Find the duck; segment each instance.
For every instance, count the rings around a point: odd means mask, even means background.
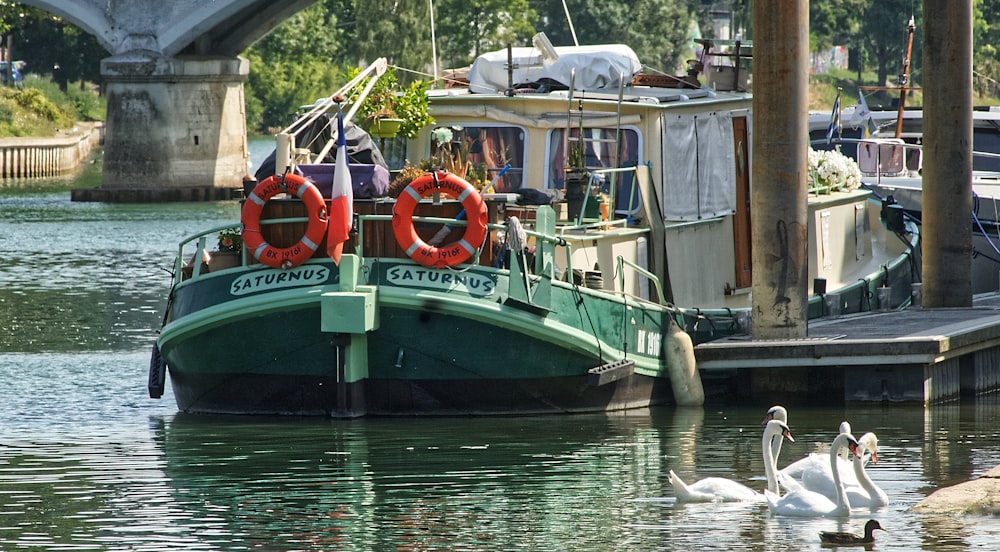
[[[837,455],[842,448],[847,448],[855,457],[859,456],[857,440],[851,435],[847,433],[839,433],[832,443],[829,457],[834,479],[838,492],[834,502],[823,494],[805,489],[790,490],[783,497],[768,489],[764,491],[765,500],[772,515],[776,515],[800,517],[834,517],[849,516],[851,506],[836,466]],[[776,471],[776,463],[769,448],[765,446],[766,462],[772,471]]]
[[[669,480],[673,488],[678,503],[693,502],[759,502],[764,500],[763,495],[743,484],[727,478],[719,477],[709,477],[689,484],[684,482],[674,471],[669,470]],[[778,420],[772,420],[766,425],[762,439],[762,447],[764,451],[765,457],[772,456],[770,444],[773,437],[786,438],[795,442],[786,424]],[[777,484],[772,482],[775,472],[774,468],[765,463],[765,470],[769,486]]]
[[[885,530],[876,519],[870,519],[865,524],[863,536],[848,532],[831,532],[823,531],[819,533],[821,543],[825,544],[842,545],[864,545],[874,543],[874,530]]]

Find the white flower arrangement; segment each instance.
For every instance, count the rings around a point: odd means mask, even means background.
[[[809,174],[812,181],[811,189],[817,189],[821,193],[825,191],[840,191],[847,192],[858,188],[861,184],[861,172],[856,162],[852,159],[835,150],[827,150],[817,151],[810,148],[808,154]]]

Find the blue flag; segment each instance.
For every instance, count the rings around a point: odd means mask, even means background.
[[[833,106],[830,123],[828,127],[826,135],[827,143],[830,143],[835,135],[839,138],[841,135],[842,128],[840,103],[841,99],[840,90],[839,90]]]

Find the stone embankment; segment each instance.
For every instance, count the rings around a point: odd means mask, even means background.
[[[997,466],[979,478],[937,490],[910,509],[914,512],[938,514],[967,514],[1000,515],[1000,466]]]
[[[53,177],[73,172],[86,160],[93,150],[103,142],[103,123],[81,123],[72,129],[63,131],[53,137],[22,137],[0,138],[0,177],[8,182],[0,182],[0,186],[10,185],[13,179]]]

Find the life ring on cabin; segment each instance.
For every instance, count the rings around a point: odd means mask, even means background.
[[[438,268],[451,267],[463,262],[473,255],[483,243],[486,235],[487,217],[487,210],[480,194],[471,184],[456,175],[443,171],[435,171],[419,177],[412,181],[400,194],[394,207],[392,221],[393,231],[396,241],[410,258],[424,266]],[[463,236],[457,241],[437,247],[427,244],[418,234],[412,220],[414,211],[421,199],[435,193],[441,193],[461,202],[466,215],[467,223]]]
[[[245,245],[257,260],[270,267],[288,269],[299,265],[312,256],[321,243],[327,228],[327,217],[326,204],[317,187],[310,181],[299,175],[289,173],[282,175],[273,175],[259,183],[244,203],[241,213],[242,234]],[[260,220],[264,205],[276,195],[283,192],[297,196],[304,202],[309,223],[300,241],[290,247],[280,248],[269,244],[261,235]]]

